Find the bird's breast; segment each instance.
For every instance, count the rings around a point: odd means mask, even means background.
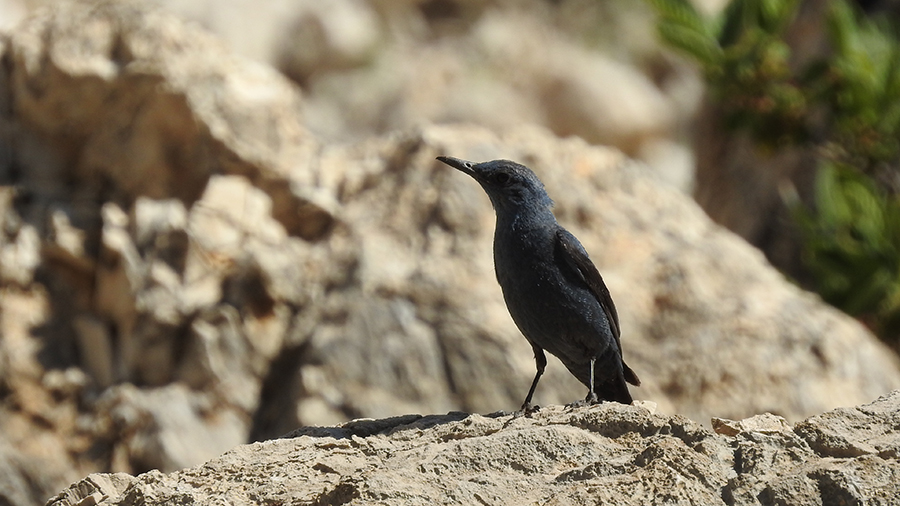
[[[596,299],[585,284],[575,279],[568,279],[564,266],[556,265],[553,241],[536,239],[528,242],[518,241],[504,241],[504,244],[495,244],[495,266],[497,278],[511,314],[516,321],[557,315],[561,318],[566,318],[575,324],[576,320],[590,323],[601,315],[602,309]],[[562,323],[554,323],[558,328]]]
[[[513,237],[495,236],[494,252],[496,273],[509,312],[516,324],[528,340],[558,356],[585,355],[604,348],[612,336],[605,314],[599,302],[584,282],[567,276],[568,268],[557,264],[557,258],[554,254],[555,236],[518,234]]]

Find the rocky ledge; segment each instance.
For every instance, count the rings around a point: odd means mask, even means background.
[[[533,504],[699,504],[894,505],[900,495],[900,389],[869,404],[826,412],[791,426],[780,417],[768,414],[739,421],[712,419],[713,431],[685,417],[656,414],[643,407],[608,403],[584,408],[547,407],[528,417],[500,413],[485,415],[452,412],[445,415],[410,415],[381,419],[356,420],[339,426],[301,428],[280,439],[240,446],[201,466],[168,474],[152,471],[135,477],[125,474],[92,474],[51,499],[48,506],[164,504]]]

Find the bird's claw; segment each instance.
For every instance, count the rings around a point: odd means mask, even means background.
[[[589,406],[601,403],[596,393],[591,392],[582,400],[575,401],[566,405],[567,408],[577,408]]]
[[[530,403],[524,403],[521,408],[517,415],[529,416],[541,409],[539,405],[533,405]]]

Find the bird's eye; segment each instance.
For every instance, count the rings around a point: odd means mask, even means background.
[[[498,172],[500,173],[495,174],[493,178],[495,183],[500,185],[504,185],[508,184],[511,180],[511,176],[507,173],[503,172]]]

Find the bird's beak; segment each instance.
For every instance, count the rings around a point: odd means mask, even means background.
[[[476,175],[472,167],[476,163],[452,157],[438,156],[437,159],[442,162],[473,177],[477,176]]]

